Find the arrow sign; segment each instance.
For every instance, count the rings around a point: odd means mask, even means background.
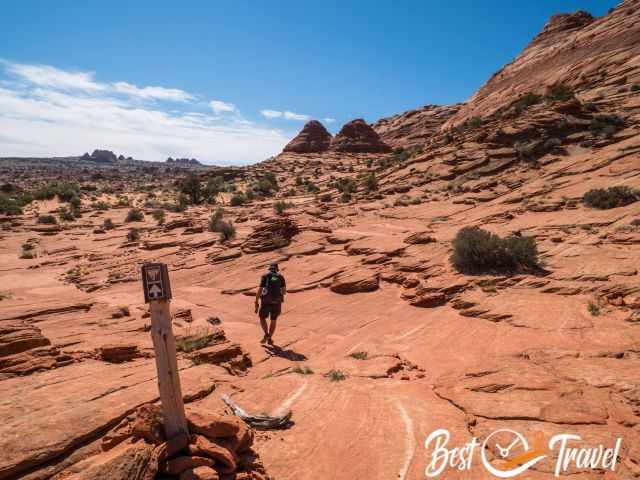
[[[148,263],[142,266],[142,279],[145,302],[148,303],[152,301],[164,300],[168,300],[172,298],[167,266],[166,264],[160,263]]]
[[[161,296],[162,290],[157,284],[153,284],[150,288],[149,291],[150,297],[155,298],[159,298],[157,297]]]

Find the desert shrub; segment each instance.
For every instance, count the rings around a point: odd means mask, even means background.
[[[529,92],[514,102],[512,103],[511,107],[515,113],[519,115],[521,113],[529,107],[538,103],[542,100],[542,96]]]
[[[191,204],[199,204],[202,200],[202,191],[201,186],[200,179],[198,175],[194,173],[190,173],[180,182],[180,192],[186,195]]]
[[[517,154],[520,159],[529,163],[535,163],[536,160],[535,155],[535,150],[537,146],[537,142],[531,142],[519,141],[514,144],[514,148]]]
[[[357,185],[354,179],[348,177],[344,177],[336,180],[335,185],[338,191],[342,193],[346,192],[349,193],[354,193],[357,189]]]
[[[366,162],[366,164],[367,168],[371,168],[373,163],[373,159],[368,159]]]
[[[76,217],[75,216],[72,210],[65,207],[61,207],[58,211],[58,214],[61,221],[68,222],[74,221]]]
[[[139,240],[140,239],[140,235],[139,230],[135,228],[132,228],[128,231],[127,236],[127,240],[130,242],[134,242]]]
[[[630,87],[630,91],[634,92],[636,91],[640,91],[640,84],[634,84]]]
[[[347,192],[343,192],[340,197],[340,202],[343,203],[348,203],[351,201],[352,197],[351,193]]]
[[[186,210],[188,203],[188,197],[183,193],[179,193],[176,199],[176,203],[173,207],[174,212],[183,212]]]
[[[222,218],[223,220],[224,210],[220,207],[218,207],[211,216],[208,223],[208,228],[210,232],[220,232]]]
[[[188,334],[187,336],[176,338],[176,350],[188,353],[201,349],[209,345],[213,339],[214,334],[207,329],[203,329],[195,334]]]
[[[482,121],[481,117],[477,116],[473,116],[475,117],[472,117],[466,121],[466,126],[471,129],[475,129],[480,127],[482,125]]]
[[[134,222],[143,221],[144,219],[144,215],[142,211],[136,208],[133,208],[129,210],[125,219],[125,222],[129,223],[130,222]]]
[[[411,157],[411,153],[408,150],[401,147],[398,147],[393,150],[393,156],[395,161],[401,162],[405,161]]]
[[[640,218],[638,218],[631,221],[630,224],[631,225],[635,227],[640,227]]]
[[[366,191],[369,192],[377,190],[378,186],[377,178],[376,177],[374,172],[369,172],[363,179],[363,184]]]
[[[33,259],[37,257],[37,254],[36,254],[34,245],[29,243],[24,243],[22,246],[22,250],[20,256],[21,259]]]
[[[266,172],[257,182],[252,189],[264,195],[269,195],[274,191],[278,190],[278,185],[276,177],[274,173],[270,172]]]
[[[291,203],[287,204],[286,202],[282,201],[278,201],[273,203],[273,208],[275,212],[279,215],[283,214],[285,209],[289,208],[293,205]]]
[[[122,318],[126,316],[130,316],[130,310],[128,306],[118,306],[115,312],[112,313],[112,318]]]
[[[585,193],[583,197],[583,200],[585,204],[593,208],[600,209],[609,209],[628,205],[635,202],[640,199],[640,192],[627,186],[616,186],[605,189],[593,189]]]
[[[562,142],[559,138],[555,137],[551,137],[553,138],[549,138],[544,142],[543,146],[546,151],[549,151],[561,146]]]
[[[57,219],[52,215],[39,215],[37,219],[37,223],[40,224],[57,224]]]
[[[233,206],[240,206],[244,204],[245,202],[245,197],[244,195],[240,193],[236,193],[231,197],[230,201],[230,205]]]
[[[103,201],[96,201],[98,202],[93,202],[91,205],[91,207],[97,210],[108,210],[110,207],[111,206],[107,203]]]
[[[599,316],[600,314],[600,307],[596,304],[592,302],[589,302],[587,308],[589,312],[593,316]]]
[[[545,99],[551,102],[558,101],[564,101],[568,100],[573,97],[573,93],[570,87],[562,83],[558,83],[548,87],[546,92]]]
[[[111,218],[104,219],[103,226],[105,230],[110,230],[114,228],[114,226],[113,222]]]
[[[296,194],[296,190],[293,188],[291,188],[285,192],[284,195],[286,197],[295,196]]]
[[[324,193],[326,194],[322,194],[319,198],[320,201],[324,203],[327,203],[332,201],[332,195],[329,193]]]
[[[217,176],[207,180],[204,193],[207,201],[214,203],[217,196],[220,192],[224,191],[225,187],[225,183],[223,177]]]
[[[306,366],[297,366],[290,370],[294,373],[302,375],[312,375],[314,372],[310,367]]]
[[[451,259],[453,266],[462,273],[480,273],[501,271],[506,272],[512,272],[534,268],[538,266],[538,253],[534,238],[513,235],[505,238],[500,237],[478,227],[464,227],[457,234],[453,242],[453,252]]]
[[[624,126],[624,121],[619,117],[615,115],[602,115],[592,118],[590,125],[590,130],[594,135],[599,137],[610,138],[620,129]]]
[[[33,195],[36,200],[50,200],[54,198],[56,194],[56,190],[55,186],[51,185],[47,185],[33,192]]]
[[[152,216],[156,221],[158,225],[163,225],[165,221],[166,217],[165,211],[162,209],[157,209],[152,212]]]
[[[295,182],[297,186],[302,186],[304,182],[302,177],[299,175],[297,176],[296,177]]]
[[[69,201],[69,203],[73,209],[79,209],[81,206],[81,199],[77,196],[73,196]]]
[[[253,189],[249,188],[245,190],[245,197],[248,202],[250,202],[254,200],[255,198],[255,194]]]
[[[320,190],[319,189],[313,182],[309,182],[306,184],[306,188],[309,193],[316,193]]]
[[[58,197],[61,202],[70,202],[72,198],[80,196],[80,189],[78,184],[72,183],[64,183],[66,184],[61,184],[56,187],[55,190]]]
[[[358,351],[350,354],[350,358],[351,357],[358,360],[367,360],[368,358],[368,352],[364,351]]]
[[[220,240],[223,242],[233,239],[236,235],[236,231],[234,226],[231,222],[227,222],[222,220],[223,221],[218,222],[218,230],[220,234]]]
[[[347,378],[345,373],[339,370],[331,369],[325,376],[331,381],[342,381],[347,379],[345,378]]]
[[[7,195],[2,194],[0,197],[0,213],[11,216],[20,215],[23,213],[21,204],[18,200]]]

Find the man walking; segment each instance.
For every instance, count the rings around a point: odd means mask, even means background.
[[[264,334],[261,343],[266,343],[273,345],[272,337],[275,332],[278,317],[281,312],[281,304],[283,303],[286,292],[286,284],[284,276],[279,273],[278,263],[272,263],[269,267],[269,271],[261,277],[260,285],[256,292],[255,305],[255,310],[259,315],[260,321]],[[271,322],[267,328],[266,317],[270,317]]]

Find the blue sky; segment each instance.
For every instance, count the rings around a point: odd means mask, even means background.
[[[515,57],[542,28],[552,14],[583,9],[600,16],[617,3],[611,0],[469,1],[261,1],[73,1],[3,1],[0,17],[0,155],[75,155],[94,148],[106,148],[142,159],[163,160],[169,155],[195,157],[208,163],[252,163],[277,153],[310,117],[320,119],[333,133],[352,118],[364,117],[368,122],[429,103],[442,104],[466,100],[495,71]]]

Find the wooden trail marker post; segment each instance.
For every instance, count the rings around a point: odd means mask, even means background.
[[[160,397],[163,412],[165,433],[168,440],[180,437],[185,438],[188,434],[188,430],[178,371],[175,340],[172,330],[172,323],[170,309],[171,290],[168,273],[167,265],[160,263],[148,263],[142,266],[142,278],[145,302],[150,304],[151,322],[151,332],[154,347]]]

